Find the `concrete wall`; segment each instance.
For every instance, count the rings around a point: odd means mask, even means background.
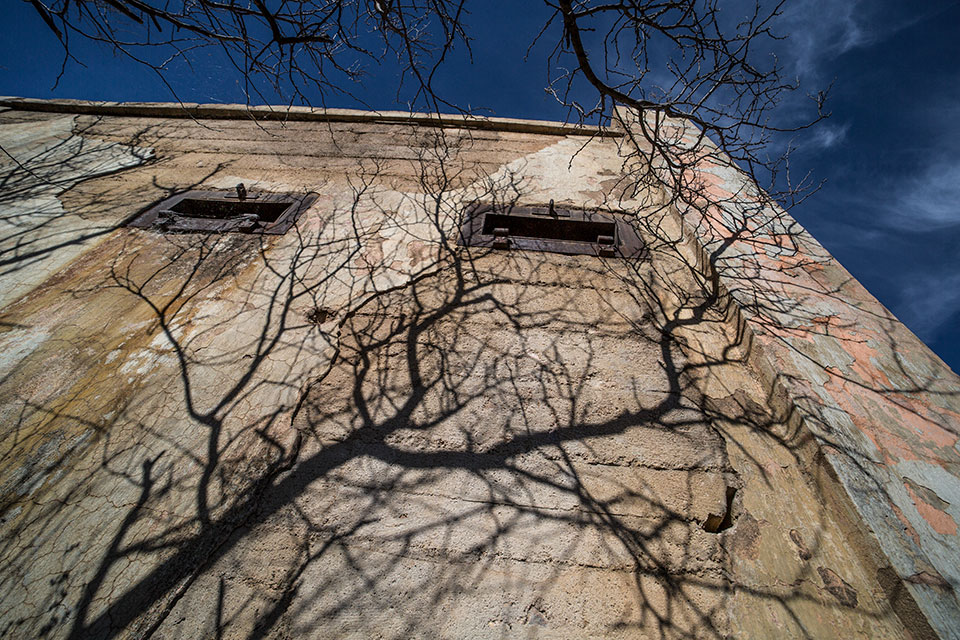
[[[703,259],[711,238],[687,227],[658,190],[633,190],[629,140],[547,123],[400,121],[355,114],[304,114],[294,122],[183,118],[169,110],[73,108],[78,114],[12,110],[0,114],[0,133],[21,141],[3,180],[34,180],[46,204],[42,219],[14,195],[0,213],[11,224],[28,221],[20,240],[1,244],[18,287],[0,311],[0,419],[3,424],[1,630],[8,636],[103,637],[646,637],[836,637],[927,637],[943,630],[886,552],[883,540],[831,463],[795,389],[771,373],[780,343],[758,329],[729,275]],[[637,261],[460,248],[455,237],[464,209],[474,202],[545,202],[632,212],[649,250]],[[230,188],[239,181],[252,190],[318,193],[319,199],[285,236],[162,234],[117,226],[145,206],[187,188]],[[732,526],[719,534],[704,530],[704,522],[729,510]],[[24,160],[57,158],[45,175]],[[63,185],[52,191],[40,177],[63,174]],[[72,159],[57,155],[79,147],[92,152]]]
[[[790,216],[766,198],[729,159],[708,144],[693,150],[700,132],[681,123],[673,123],[676,138],[693,148],[684,181],[692,186],[690,196],[672,203],[688,237],[695,237],[702,272],[715,276],[717,290],[729,296],[743,318],[745,332],[752,340],[751,364],[775,395],[784,399],[792,420],[813,437],[816,446],[807,459],[812,474],[829,476],[824,489],[846,504],[854,525],[870,529],[881,567],[877,575],[893,602],[904,602],[906,619],[925,617],[941,637],[960,638],[960,554],[957,549],[957,526],[960,510],[960,378],[872,296]],[[636,116],[624,112],[620,114],[629,129]],[[921,608],[915,611],[906,591]]]

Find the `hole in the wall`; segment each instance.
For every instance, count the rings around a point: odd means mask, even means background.
[[[724,514],[709,514],[703,525],[704,530],[711,533],[719,533],[728,529],[733,525],[733,503],[738,489],[731,487],[727,487],[726,492],[726,508]]]
[[[605,257],[636,257],[641,253],[642,243],[636,231],[624,216],[608,212],[589,211],[558,207],[552,203],[548,206],[513,206],[475,205],[466,212],[461,241],[463,245],[507,249],[531,250],[556,253],[597,255]]]
[[[288,201],[275,202],[259,201],[218,200],[195,198],[184,198],[169,209],[186,217],[224,219],[245,215],[257,215],[262,222],[275,222],[292,203]]]
[[[332,314],[328,310],[320,308],[315,308],[307,314],[307,321],[318,326],[327,322]]]
[[[511,237],[536,238],[550,240],[559,240],[575,242],[595,243],[600,236],[616,236],[616,226],[614,222],[605,220],[575,220],[487,213],[484,217],[482,233],[493,234],[495,229],[506,228]]]
[[[166,233],[215,233],[282,234],[291,228],[299,217],[317,198],[316,194],[301,195],[248,192],[238,184],[236,192],[216,191],[188,191],[164,200],[135,217],[127,226],[154,230]]]

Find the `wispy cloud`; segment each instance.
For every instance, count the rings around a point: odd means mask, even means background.
[[[828,149],[844,142],[850,127],[850,123],[833,123],[828,121],[820,124],[814,129],[812,134],[804,141],[805,149],[810,150],[817,150]]]
[[[915,176],[901,180],[894,186],[892,195],[885,207],[885,222],[891,226],[907,229],[928,231],[960,225],[960,159],[952,158],[933,162],[924,170]]]
[[[950,8],[950,2],[921,3],[921,8],[913,4],[883,0],[806,0],[801,2],[790,3],[784,11],[781,31],[789,36],[785,41],[786,46],[780,51],[786,70],[801,78],[816,79],[831,60],[853,49],[875,45],[908,28],[935,17]]]
[[[808,78],[819,76],[823,63],[854,48],[872,42],[876,37],[865,24],[862,0],[849,0],[843,3],[832,0],[809,0],[804,2],[790,4],[784,13],[782,27],[789,36],[781,53],[786,70],[795,75]]]

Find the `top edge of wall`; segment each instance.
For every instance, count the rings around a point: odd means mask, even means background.
[[[349,109],[328,109],[298,106],[281,107],[273,106],[251,106],[239,104],[210,104],[163,102],[121,102],[56,99],[52,100],[1,96],[0,106],[13,110],[92,115],[138,117],[272,121],[360,122],[384,124],[398,124],[556,135],[619,137],[623,133],[611,128],[591,127],[552,121],[483,117],[460,114],[413,113],[397,111],[368,111]]]

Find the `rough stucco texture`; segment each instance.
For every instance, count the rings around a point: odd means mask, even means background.
[[[0,146],[6,152],[0,156],[0,171],[5,176],[0,188],[0,307],[8,304],[63,268],[69,261],[111,230],[111,225],[94,216],[83,216],[65,210],[57,196],[82,181],[140,164],[152,156],[152,150],[131,144],[104,141],[84,135],[75,135],[76,117],[71,115],[43,116],[24,114],[8,116],[0,124]]]
[[[888,311],[788,215],[774,205],[762,202],[739,170],[709,151],[696,165],[696,181],[705,198],[723,204],[698,212],[695,207],[680,207],[689,229],[700,238],[721,283],[740,307],[761,358],[755,359],[769,385],[782,389],[817,442],[832,475],[838,478],[860,521],[874,533],[887,559],[940,637],[960,637],[960,559],[956,537],[960,513],[960,379]]]
[[[815,439],[744,339],[740,307],[714,294],[674,215],[649,208],[662,194],[624,192],[622,151],[616,139],[328,122],[266,123],[76,116],[70,134],[126,149],[154,149],[153,161],[76,184],[55,196],[67,215],[96,217],[109,231],[71,254],[0,311],[0,418],[3,424],[0,631],[10,637],[657,637],[923,637],[930,627],[891,595],[887,561],[838,480],[818,467]],[[561,204],[641,211],[637,224],[649,249],[638,262],[520,252],[467,251],[455,245],[463,210],[475,200],[542,204],[552,199]],[[184,188],[230,188],[239,181],[252,190],[318,193],[318,200],[285,236],[163,234],[115,226],[143,207]],[[955,502],[919,477],[903,490],[947,514]],[[60,116],[5,112],[0,127],[31,121],[45,131]],[[712,534],[703,525],[715,519],[731,526]]]

